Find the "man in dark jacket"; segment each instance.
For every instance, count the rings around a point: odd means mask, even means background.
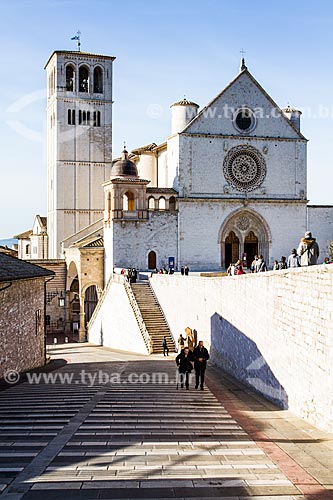
[[[199,380],[200,382],[200,389],[203,390],[204,388],[204,381],[206,366],[210,356],[207,349],[203,346],[203,341],[199,341],[198,346],[193,350],[194,365],[196,377],[195,389],[199,388]]]
[[[185,347],[176,358],[176,363],[179,370],[181,384],[181,388],[185,387],[184,386],[184,378],[185,380],[185,384],[187,391],[189,388],[189,375],[191,372],[193,368],[193,355],[192,351],[190,351],[188,347]]]

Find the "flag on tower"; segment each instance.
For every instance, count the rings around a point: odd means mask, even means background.
[[[79,40],[80,39],[79,35],[74,35],[76,36],[71,37],[71,40]]]

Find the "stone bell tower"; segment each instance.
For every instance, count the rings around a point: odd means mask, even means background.
[[[102,184],[110,177],[112,154],[112,64],[115,57],[72,51],[55,51],[50,57],[45,67],[47,74],[47,154],[48,176],[48,214],[49,258],[58,258],[61,254],[61,241],[103,217],[104,203],[104,194]]]

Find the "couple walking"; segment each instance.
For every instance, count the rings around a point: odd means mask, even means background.
[[[181,387],[182,389],[184,386],[184,380],[187,391],[189,388],[189,376],[193,369],[193,365],[194,363],[195,377],[195,388],[198,389],[200,383],[200,389],[204,391],[204,380],[207,362],[209,358],[209,354],[207,349],[203,346],[203,341],[199,341],[198,346],[194,348],[193,353],[187,346],[180,352],[176,358],[176,363],[178,368]],[[178,389],[178,383],[177,386]]]

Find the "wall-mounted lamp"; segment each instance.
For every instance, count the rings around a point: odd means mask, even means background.
[[[64,298],[63,293],[61,290],[59,297],[58,296],[59,305],[60,307],[64,307],[65,305],[65,296]]]

